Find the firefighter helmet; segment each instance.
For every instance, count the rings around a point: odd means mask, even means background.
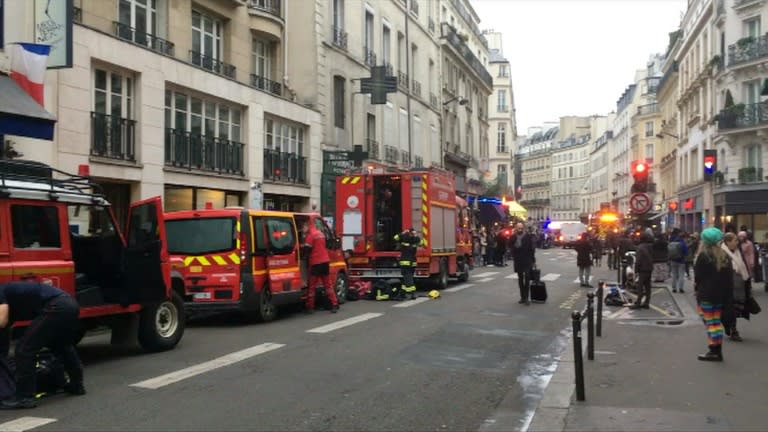
[[[428,294],[429,298],[434,299],[436,299],[440,297],[440,292],[436,290],[431,290]]]

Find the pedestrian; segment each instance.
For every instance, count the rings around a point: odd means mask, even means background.
[[[635,266],[635,270],[638,276],[638,295],[635,302],[631,307],[633,309],[641,309],[639,308],[649,309],[651,296],[651,279],[654,268],[653,257],[653,247],[654,239],[651,233],[645,232],[640,236],[640,243],[637,247]]]
[[[84,395],[83,368],[74,346],[77,329],[79,325],[79,304],[68,294],[55,286],[34,282],[12,282],[0,285],[0,328],[4,329],[4,336],[10,339],[10,326],[17,321],[32,321],[15,347],[16,379],[16,392],[14,397],[0,401],[0,409],[34,408],[37,404],[35,399],[36,389],[36,355],[44,348],[48,348],[61,363],[69,378],[64,390],[73,395]]]
[[[307,251],[308,261],[310,272],[305,309],[306,313],[313,313],[315,309],[315,303],[316,291],[321,283],[324,287],[326,295],[331,304],[331,313],[337,313],[339,309],[338,300],[336,296],[335,288],[330,279],[330,268],[329,264],[330,260],[326,244],[327,239],[324,234],[308,222],[302,223],[302,232],[304,236],[304,243],[303,248]]]
[[[593,251],[593,246],[588,236],[585,232],[577,241],[574,246],[577,253],[577,265],[579,273],[580,287],[589,287],[592,285],[589,285],[591,269],[593,262],[591,255]]]
[[[608,268],[611,270],[615,270],[617,267],[616,263],[617,247],[617,236],[616,232],[612,230],[606,236],[606,245],[608,253],[607,262],[608,260]]]
[[[487,242],[486,255],[485,262],[487,266],[494,266],[495,258],[496,241],[497,227],[495,226],[489,230],[487,237]]]
[[[514,270],[518,276],[518,281],[520,296],[519,304],[530,305],[529,295],[530,293],[530,281],[531,270],[536,268],[535,249],[534,239],[533,235],[526,233],[524,225],[521,221],[515,225],[515,229],[511,239],[512,254],[514,266]]]
[[[480,254],[482,261],[482,265],[484,266],[488,264],[487,258],[487,232],[485,226],[481,226],[480,231]]]
[[[668,241],[664,234],[660,233],[655,236],[652,249],[653,255],[653,269],[652,280],[655,282],[664,282],[669,276]]]
[[[592,255],[593,263],[594,267],[601,267],[602,263],[602,242],[596,232],[595,235],[591,236]]]
[[[683,293],[685,280],[684,276],[685,266],[685,260],[689,253],[687,245],[681,235],[681,231],[676,228],[672,231],[668,245],[668,255],[670,268],[672,276],[672,284],[673,292],[677,293],[678,292]]]
[[[400,251],[399,264],[401,268],[401,277],[402,275],[401,290],[395,298],[402,298],[407,295],[414,300],[416,288],[414,279],[417,262],[417,248],[422,245],[422,240],[417,234],[414,228],[410,228],[395,236],[395,240],[399,243]]]
[[[505,235],[505,230],[500,229],[497,233],[496,236],[495,265],[501,267],[505,266],[505,262],[507,249],[507,238]]]
[[[692,268],[696,252],[699,248],[699,234],[695,232],[687,236],[686,240],[686,244],[689,252],[685,259],[685,272],[686,276],[689,280],[691,279],[690,270]]]
[[[739,342],[743,341],[737,328],[737,319],[740,317],[749,319],[749,313],[746,307],[747,301],[751,296],[751,279],[749,270],[741,251],[738,236],[730,232],[724,234],[723,241],[721,247],[725,253],[729,256],[733,270],[733,284],[732,302],[725,304],[722,319],[726,334],[733,341]]]
[[[757,267],[759,267],[759,260],[755,258],[758,256],[753,242],[750,239],[747,231],[739,231],[738,236],[739,246],[741,250],[743,258],[749,272],[750,280],[754,280]]]
[[[722,342],[724,330],[721,319],[724,304],[730,302],[733,294],[733,270],[729,255],[724,252],[720,245],[723,238],[723,233],[715,227],[709,227],[702,231],[700,238],[700,248],[694,263],[694,286],[697,302],[697,307],[706,327],[708,343],[708,352],[698,355],[698,359],[702,361],[723,361]]]

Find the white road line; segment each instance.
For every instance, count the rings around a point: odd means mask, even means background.
[[[513,273],[505,277],[505,279],[518,279],[518,275],[517,273]]]
[[[5,432],[21,432],[33,429],[57,421],[57,419],[36,417],[22,417],[17,419],[0,424],[0,431]]]
[[[483,272],[485,273],[473,274],[472,277],[475,278],[483,278],[496,275],[500,273],[501,272]]]
[[[470,283],[466,284],[464,284],[445,289],[444,292],[457,292],[470,287],[474,286],[474,284]]]
[[[366,313],[357,316],[326,325],[307,330],[308,333],[328,333],[339,329],[375,318],[384,315],[381,313]]]
[[[421,297],[413,300],[406,300],[397,304],[396,304],[391,307],[404,308],[405,308],[413,306],[430,300],[430,298],[428,297]]]
[[[557,280],[560,276],[560,274],[552,273],[548,273],[540,278],[543,281],[553,281]]]
[[[284,347],[284,344],[268,343],[264,343],[246,349],[225,355],[206,362],[195,365],[173,372],[130,385],[133,387],[137,387],[149,389],[157,389],[212,370],[231,365],[255,356]]]
[[[476,279],[477,282],[479,282],[483,283],[491,281],[497,279],[493,277],[487,277],[480,279]]]
[[[578,278],[574,280],[573,283],[579,283],[581,282],[579,278]],[[590,275],[588,283],[592,281],[594,277]]]

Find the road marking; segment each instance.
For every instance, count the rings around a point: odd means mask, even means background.
[[[485,272],[483,273],[478,274],[474,275],[471,275],[475,278],[483,278],[496,275],[500,273],[501,272]]]
[[[284,347],[284,344],[268,343],[264,343],[239,351],[235,352],[195,365],[173,372],[130,385],[130,386],[148,389],[157,389],[209,371],[228,366],[258,355]]]
[[[552,273],[548,273],[540,278],[543,281],[553,281],[557,280],[560,276],[560,274]]]
[[[476,279],[477,282],[479,282],[483,283],[491,281],[497,279],[493,277],[487,277],[480,279]]]
[[[505,277],[507,279],[518,279],[518,275],[517,273],[513,273]]]
[[[430,300],[430,298],[428,297],[421,297],[413,300],[407,300],[394,305],[391,307],[403,308],[410,307]]]
[[[574,280],[573,283],[579,283],[582,281],[578,278]],[[590,275],[588,283],[592,281],[594,277],[591,275]]]
[[[470,283],[466,284],[464,284],[445,289],[444,292],[457,292],[470,287],[474,286],[474,284]]]
[[[308,333],[318,333],[320,334],[327,333],[352,325],[372,319],[384,315],[381,313],[366,313],[357,316],[326,325],[307,330]]]
[[[17,419],[0,424],[0,431],[6,432],[21,432],[33,429],[57,421],[57,419],[36,417],[22,417]]]

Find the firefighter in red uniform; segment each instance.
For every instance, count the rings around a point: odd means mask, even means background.
[[[329,264],[330,260],[326,245],[326,239],[324,235],[313,226],[305,222],[302,226],[302,232],[304,236],[304,243],[303,248],[308,251],[310,276],[307,297],[305,307],[307,312],[311,313],[314,312],[316,291],[320,283],[324,286],[325,292],[331,304],[331,312],[336,313],[339,308],[334,285],[331,284],[330,272],[330,268]]]

